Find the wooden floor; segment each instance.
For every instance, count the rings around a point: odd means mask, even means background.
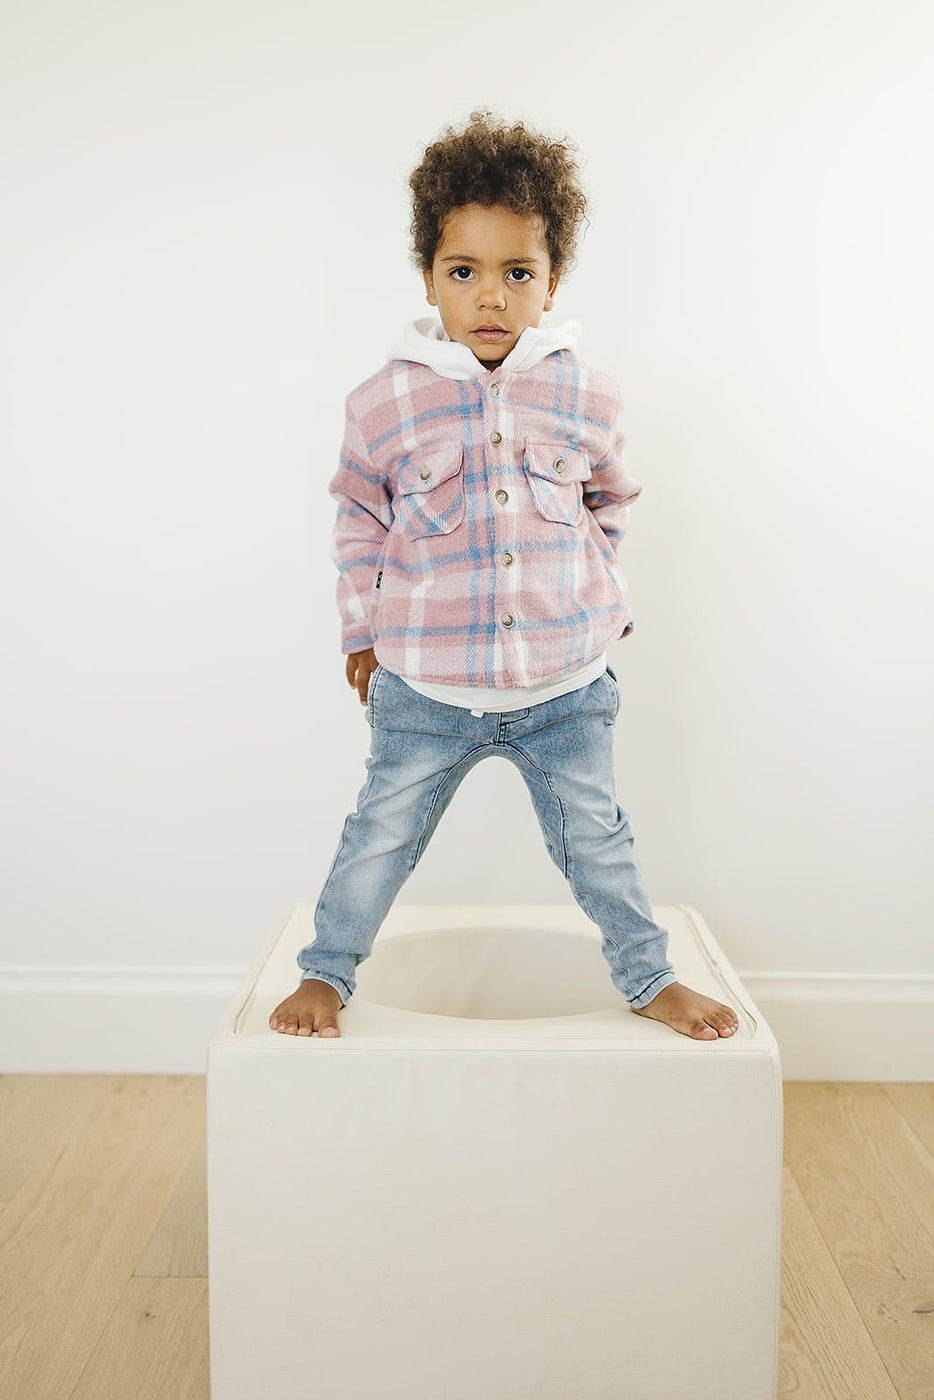
[[[196,1076],[0,1075],[0,1397],[17,1400],[209,1400],[205,1175],[205,1078]],[[786,1083],[782,1327],[780,1396],[812,1400],[931,1400],[934,1395],[934,1084]],[[727,1375],[718,1400],[744,1400],[731,1393]]]

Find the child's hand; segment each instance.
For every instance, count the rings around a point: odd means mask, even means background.
[[[357,689],[361,704],[366,705],[370,677],[375,670],[378,664],[373,647],[364,650],[348,654],[346,661],[346,674],[349,684]]]

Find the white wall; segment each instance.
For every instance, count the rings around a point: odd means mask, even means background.
[[[430,312],[408,254],[408,173],[442,125],[483,103],[578,141],[592,205],[578,267],[560,290],[555,314],[583,321],[582,357],[618,375],[628,411],[629,471],[644,484],[622,552],[637,628],[610,653],[625,694],[618,727],[618,798],[630,814],[652,902],[698,906],[742,975],[793,990],[815,974],[852,979],[890,973],[897,997],[933,985],[927,869],[932,788],[930,623],[932,226],[930,166],[932,18],[927,4],[843,1],[596,4],[317,7],[283,3],[70,6],[6,6],[0,39],[6,137],[0,155],[2,286],[3,853],[1,988],[18,1005],[34,1068],[52,1031],[25,1015],[46,975],[100,977],[236,978],[285,905],[315,900],[362,782],[370,732],[344,671],[328,546],[344,393],[379,366],[405,320]],[[478,879],[491,902],[571,898],[546,852],[521,777],[507,763],[489,761],[468,777],[400,901],[473,900]]]

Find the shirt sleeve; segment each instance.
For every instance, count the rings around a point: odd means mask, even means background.
[[[625,440],[621,425],[622,396],[617,384],[617,405],[610,431],[608,455],[598,464],[592,467],[592,476],[584,485],[584,504],[589,509],[614,549],[618,549],[628,527],[630,504],[642,493],[642,485],[628,476],[623,463]]]
[[[345,654],[371,648],[374,642],[372,601],[377,565],[384,549],[393,514],[387,479],[373,467],[362,431],[353,414],[348,398],[345,402],[346,421],[338,468],[328,487],[329,493],[337,502],[337,514],[332,533],[331,557],[339,572],[336,593],[341,623],[341,651]]]

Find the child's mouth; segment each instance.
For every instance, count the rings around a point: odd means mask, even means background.
[[[478,338],[486,342],[491,343],[498,341],[509,333],[501,329],[496,330],[478,329],[471,333]]]

